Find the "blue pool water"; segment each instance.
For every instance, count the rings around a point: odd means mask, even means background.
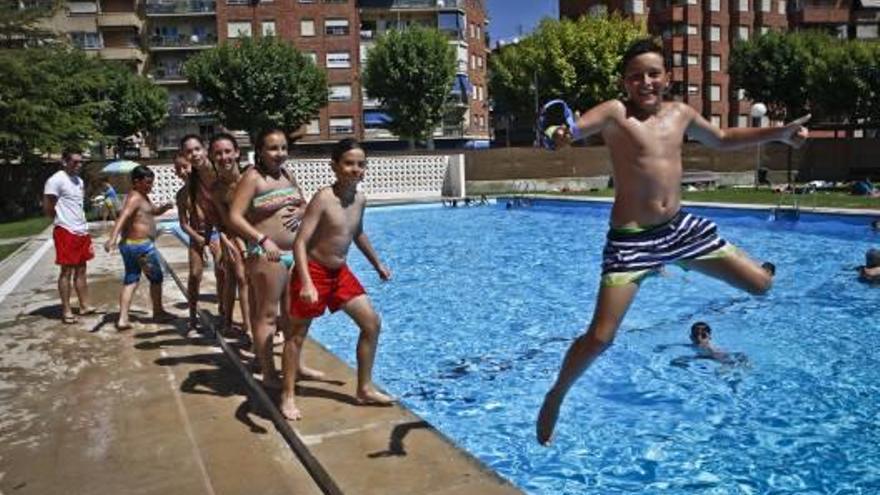
[[[880,493],[880,349],[878,345],[880,289],[857,283],[853,267],[862,263],[865,250],[880,243],[880,235],[869,233],[867,218],[806,216],[798,223],[768,222],[768,213],[690,208],[717,221],[722,235],[759,259],[777,263],[776,286],[767,297],[752,297],[706,277],[670,267],[668,276],[646,281],[620,330],[616,344],[586,372],[566,400],[552,447],[539,447],[534,440],[534,421],[540,402],[555,376],[565,350],[590,318],[599,276],[600,255],[607,224],[608,205],[569,206],[561,202],[550,202],[508,211],[501,206],[449,209],[437,207],[369,209],[364,224],[374,246],[394,273],[393,281],[383,284],[358,252],[351,253],[350,262],[370,292],[384,322],[376,370],[377,380],[410,408],[501,474],[529,493],[670,493],[755,494]],[[688,329],[697,319],[711,323],[718,346],[747,356],[747,364],[727,366],[708,360],[689,361]],[[311,335],[354,366],[355,327],[343,314],[317,320]]]

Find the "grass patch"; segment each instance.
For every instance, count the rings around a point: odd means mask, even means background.
[[[0,244],[0,261],[1,261],[10,255],[17,250],[20,246],[24,244],[23,241],[22,243]]]
[[[43,231],[48,225],[52,223],[52,219],[42,216],[17,221],[0,224],[0,239],[4,239],[11,238],[28,236],[37,234]]]
[[[682,199],[688,201],[710,202],[738,204],[752,204],[775,205],[779,203],[781,197],[783,206],[790,206],[795,197],[802,208],[822,207],[837,208],[872,209],[880,209],[880,198],[873,198],[861,196],[855,196],[843,191],[823,191],[810,194],[788,195],[782,195],[767,189],[756,190],[749,188],[720,188],[715,190],[683,192]],[[563,193],[549,193],[570,196],[613,197],[614,189],[602,189],[594,191]]]

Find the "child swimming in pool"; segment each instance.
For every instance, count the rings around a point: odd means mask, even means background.
[[[696,110],[683,103],[662,101],[670,83],[661,46],[651,39],[642,39],[632,44],[622,58],[621,69],[627,99],[606,101],[582,114],[572,130],[562,125],[554,131],[553,138],[558,148],[593,134],[601,134],[611,153],[615,193],[606,245],[603,252],[602,277],[593,316],[586,333],[576,339],[567,352],[555,382],[545,397],[536,422],[537,441],[543,445],[550,442],[564,398],[575,381],[611,343],[644,277],[658,272],[666,263],[677,262],[686,268],[696,270],[754,294],[763,294],[771,287],[773,275],[717,235],[715,223],[681,210],[682,144],[686,135],[716,149],[731,149],[772,141],[781,141],[793,146],[801,145],[809,133],[802,125],[806,117],[783,127],[720,129],[710,124]]]
[[[353,242],[376,270],[382,280],[390,280],[391,272],[380,260],[363,229],[363,215],[366,203],[365,195],[357,190],[357,186],[363,179],[366,168],[365,152],[357,140],[345,139],[334,145],[331,156],[331,166],[336,178],[334,184],[317,191],[310,201],[294,244],[295,273],[291,281],[291,313],[296,353],[300,352],[313,318],[321,316],[328,307],[332,311],[342,310],[354,320],[360,330],[357,346],[357,360],[358,364],[356,396],[359,403],[385,405],[393,402],[392,398],[378,391],[373,384],[372,371],[380,329],[380,319],[361,285],[346,263],[347,253]],[[302,416],[291,399],[290,404],[297,417]]]

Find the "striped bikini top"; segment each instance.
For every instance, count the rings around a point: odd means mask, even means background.
[[[265,192],[254,197],[250,206],[258,213],[264,215],[270,215],[282,208],[289,205],[296,205],[302,202],[298,189],[291,187],[286,187]]]

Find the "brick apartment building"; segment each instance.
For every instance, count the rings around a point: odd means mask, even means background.
[[[724,127],[745,127],[749,125],[751,101],[745,99],[742,91],[733,89],[727,70],[729,54],[734,43],[773,30],[804,29],[824,29],[842,38],[877,39],[880,22],[880,0],[662,0],[653,2],[640,0],[559,0],[559,9],[561,18],[576,18],[583,15],[615,12],[645,23],[650,33],[661,38],[671,65],[672,96],[688,103],[717,125]]]
[[[147,75],[169,91],[169,120],[153,145],[161,153],[171,153],[180,137],[188,133],[212,134],[216,124],[214,117],[200,108],[200,96],[188,83],[182,71],[183,64],[189,56],[228,40],[246,36],[276,36],[289,41],[327,72],[329,102],[307,126],[303,144],[331,142],[344,137],[354,137],[370,142],[394,142],[398,139],[384,128],[387,117],[376,102],[363,92],[360,76],[367,53],[377,37],[388,30],[415,24],[437,27],[447,35],[457,54],[457,75],[450,94],[457,102],[456,109],[434,134],[434,140],[447,146],[462,146],[489,140],[488,121],[486,11],[483,0],[81,0],[66,2],[65,8],[48,22],[53,29],[67,33],[74,44],[101,57],[129,60],[134,69]]]

